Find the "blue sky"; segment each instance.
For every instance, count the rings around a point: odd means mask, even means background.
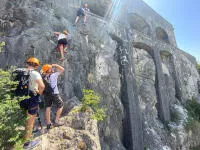
[[[177,43],[178,47],[196,57],[199,62],[200,62],[200,0],[142,0],[144,1],[157,12],[169,22],[173,25]]]

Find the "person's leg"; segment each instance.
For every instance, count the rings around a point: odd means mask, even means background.
[[[86,15],[83,16],[84,20],[84,25],[86,22]]]
[[[30,149],[37,146],[39,144],[39,140],[30,140],[31,138],[32,133],[36,117],[37,113],[38,113],[39,107],[38,100],[39,102],[39,98],[38,96],[34,97],[36,96],[32,97],[31,97],[25,101],[27,101],[27,106],[26,108],[28,109],[26,115],[27,113],[27,118],[25,128],[25,142],[27,143],[24,143],[23,148],[26,149]]]
[[[24,149],[31,149],[39,145],[39,140],[32,140],[31,142],[30,138],[31,140],[31,136],[33,128],[35,121],[35,120],[37,113],[37,111],[35,111],[36,113],[32,114],[30,114],[27,110],[27,117],[25,131],[25,141],[26,141],[23,146]]]
[[[50,129],[51,127],[51,110],[52,104],[53,98],[52,100],[52,95],[44,94],[44,98],[45,110],[45,119],[47,127],[47,129]]]
[[[75,20],[75,21],[74,25],[75,24],[78,22],[79,18],[79,16],[77,16]]]
[[[59,47],[60,52],[61,56],[60,60],[64,60],[64,53],[63,48],[63,44],[60,44]]]
[[[50,117],[51,111],[51,107],[47,107],[45,111],[45,116],[46,124],[50,124],[51,122]]]
[[[56,124],[58,122],[60,117],[62,113],[63,107],[60,108],[59,107],[56,113],[56,116],[55,120]]]
[[[67,40],[62,41],[66,44],[63,44],[63,49],[64,53],[67,53],[68,45],[68,44]]]
[[[64,48],[64,53],[67,53],[68,45],[65,45]]]
[[[33,128],[35,122],[36,114],[32,115],[27,112],[27,117],[25,131],[25,141],[29,141],[30,140]]]
[[[63,104],[64,105],[62,100],[60,96],[59,95],[55,95],[54,98],[54,102],[56,105],[57,110],[55,120],[55,124],[53,125],[58,126],[64,125],[64,123],[60,122],[59,123],[59,119],[62,113],[63,108]]]

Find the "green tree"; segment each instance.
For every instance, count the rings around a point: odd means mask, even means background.
[[[83,94],[83,98],[81,100],[82,104],[80,108],[80,111],[86,111],[90,109],[90,107],[93,111],[94,112],[92,116],[91,114],[91,118],[97,120],[97,121],[101,121],[106,117],[105,112],[105,110],[104,109],[99,107],[100,97],[92,90],[88,89],[84,89],[82,90]]]
[[[23,133],[20,129],[20,127],[23,127],[25,123],[26,118],[24,110],[20,109],[19,102],[20,101],[26,97],[16,97],[14,96],[12,91],[15,90],[16,86],[19,83],[14,81],[13,82],[10,78],[11,74],[10,72],[12,71],[3,71],[1,68],[0,70],[0,149],[9,149],[14,145],[19,142],[22,141],[23,137]]]

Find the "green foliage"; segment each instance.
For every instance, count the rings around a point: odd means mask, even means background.
[[[180,121],[180,117],[178,113],[179,112],[173,111],[171,113],[171,121],[176,123],[177,125]]]
[[[20,109],[19,102],[20,101],[26,97],[15,97],[12,92],[16,87],[16,86],[18,83],[11,80],[10,79],[10,72],[8,71],[3,71],[1,68],[0,70],[0,149],[10,149],[10,145],[11,146],[21,141],[22,139],[22,134],[23,134],[19,129],[19,127],[23,126],[25,123],[26,118],[25,114],[27,114],[22,110]]]
[[[3,40],[0,44],[0,48],[1,47],[5,46],[5,42]]]
[[[2,49],[6,44],[3,40],[0,44],[0,54],[2,51]]]
[[[82,104],[80,109],[79,110],[83,112],[91,110],[89,109],[91,108],[93,110],[94,114],[92,115],[91,116],[92,119],[97,119],[95,120],[101,121],[105,118],[106,114],[105,116],[105,110],[103,108],[99,108],[100,97],[92,90],[86,89],[84,89],[82,90],[83,94],[83,98],[81,100]]]
[[[195,132],[196,129],[199,128],[199,122],[193,118],[192,117],[188,117],[188,118],[184,125],[185,130],[188,132],[191,130],[193,132]]]
[[[197,101],[193,98],[192,100],[187,101],[185,108],[187,109],[188,113],[188,118],[186,124],[185,122],[185,127],[186,131],[192,130],[194,133],[195,129],[196,129],[200,127],[200,104],[196,102]]]
[[[187,101],[185,108],[186,108],[189,114],[189,116],[190,116],[195,119],[195,120],[200,121],[200,104],[198,103],[197,102],[193,97],[192,100]]]

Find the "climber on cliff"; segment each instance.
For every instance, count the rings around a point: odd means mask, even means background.
[[[45,64],[42,68],[41,72],[43,77],[43,80],[45,84],[45,86],[46,87],[43,93],[44,97],[45,109],[46,107],[45,114],[45,118],[47,126],[47,129],[50,129],[52,125],[50,117],[51,110],[52,104],[56,105],[56,108],[57,110],[55,119],[54,124],[53,126],[56,127],[56,126],[60,126],[64,125],[64,123],[59,121],[59,119],[63,109],[63,102],[59,94],[57,83],[58,76],[59,76],[63,73],[64,69],[63,67],[57,64],[51,64],[53,65],[47,64]],[[54,68],[58,70],[55,72],[54,73]],[[48,85],[46,85],[46,84],[50,84]]]
[[[27,69],[30,73],[29,74],[29,83],[28,87],[29,91],[29,98],[21,101],[20,103],[20,107],[25,109],[26,111],[27,116],[25,132],[25,142],[23,148],[25,149],[29,149],[35,147],[39,144],[39,141],[37,140],[30,141],[32,140],[30,140],[36,116],[39,109],[39,98],[43,91],[45,87],[41,75],[39,74],[40,73],[34,70],[37,69],[39,65],[39,60],[36,58],[29,58],[26,62]]]
[[[68,50],[70,50],[72,39],[72,37],[71,32],[70,34],[68,30],[64,30],[64,32],[66,36],[67,40],[67,44],[65,45],[64,46],[64,51],[66,54]]]
[[[63,61],[65,59],[64,54],[64,52],[67,52],[67,46],[68,42],[67,41],[67,37],[68,31],[66,30],[64,30],[63,33],[58,32],[54,32],[54,35],[58,37],[58,43],[57,48],[60,52],[61,56],[60,61]]]
[[[76,24],[78,21],[80,16],[83,16],[83,20],[84,18],[83,23],[85,26],[86,22],[86,12],[85,14],[86,10],[88,13],[90,11],[88,7],[88,3],[87,5],[85,2],[84,7],[80,7],[77,12],[77,15],[75,21],[74,26],[76,26]]]

